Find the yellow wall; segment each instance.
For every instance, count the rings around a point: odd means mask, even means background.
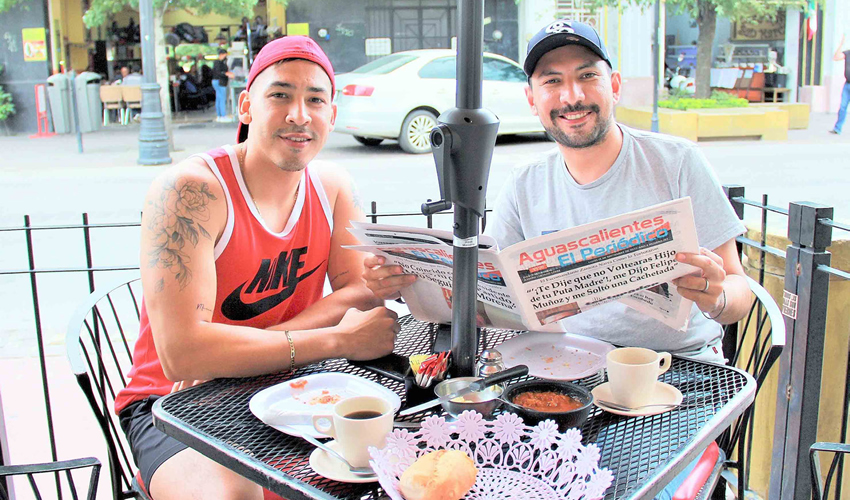
[[[83,9],[81,0],[52,0],[50,12],[50,24],[53,29],[58,29],[62,41],[54,50],[53,54],[54,60],[53,65],[55,70],[59,70],[59,61],[64,61],[66,68],[81,71],[86,69],[88,65],[88,51],[89,47],[85,39],[86,31],[82,22]],[[51,33],[52,43],[56,45],[56,33]],[[70,51],[70,56],[66,51]]]
[[[266,20],[271,31],[275,27],[286,27],[286,18],[285,9],[280,2],[273,0],[267,0],[267,14]]]

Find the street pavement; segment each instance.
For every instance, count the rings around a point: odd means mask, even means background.
[[[22,227],[24,215],[30,215],[32,225],[79,224],[83,211],[89,214],[90,222],[138,222],[145,193],[152,179],[166,167],[137,166],[139,126],[113,126],[83,137],[84,154],[78,153],[76,137],[67,135],[48,138],[0,137],[0,200],[0,228]],[[829,134],[835,115],[813,114],[808,130],[790,132],[787,141],[718,141],[698,143],[714,168],[721,183],[745,185],[747,198],[758,200],[767,193],[770,204],[786,208],[790,201],[811,201],[835,207],[835,220],[850,222],[850,202],[845,194],[850,190],[850,133],[840,137]],[[0,301],[4,318],[0,331],[0,390],[13,462],[49,461],[33,322],[33,309],[28,275],[0,276]],[[64,360],[64,336],[68,318],[89,287],[84,274],[41,274],[38,283],[49,378],[54,401],[60,459],[96,454],[106,463],[99,432]],[[334,133],[319,157],[345,166],[356,180],[360,196],[366,206],[374,199],[380,212],[417,212],[422,201],[439,197],[432,156],[404,154],[393,140],[374,147],[363,147],[350,136]],[[39,268],[84,267],[81,229],[33,233],[35,265]],[[213,123],[210,116],[175,125],[174,138],[178,150],[171,155],[176,164],[188,156],[233,141],[236,125]],[[491,205],[512,167],[554,146],[539,136],[500,138],[493,157],[487,197]],[[92,230],[95,266],[138,264],[138,228]],[[0,232],[0,271],[25,269],[28,265],[24,235],[19,232]],[[772,231],[784,235],[786,218],[772,215],[768,222]],[[117,281],[133,273],[114,273],[98,276],[97,285]],[[760,213],[749,208],[744,217],[750,225],[757,226]],[[107,498],[108,475],[103,471],[100,498]],[[437,224],[446,227],[451,220],[447,217]],[[395,223],[419,224],[421,219]],[[834,239],[846,239],[845,235],[834,233]],[[86,416],[79,422],[70,416]]]

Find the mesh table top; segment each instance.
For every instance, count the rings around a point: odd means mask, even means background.
[[[377,483],[355,484],[337,482],[316,474],[309,465],[309,457],[314,447],[302,439],[283,434],[261,422],[249,410],[249,400],[257,392],[288,379],[323,372],[345,372],[373,380],[405,397],[404,384],[336,358],[307,366],[293,372],[238,379],[218,379],[159,399],[154,408],[156,426],[194,449],[290,500],[305,498],[373,499],[386,498]],[[594,408],[581,430],[585,443],[596,443],[601,450],[600,466],[609,468],[615,475],[614,482],[606,492],[606,499],[642,497],[650,498],[692,460],[736,418],[754,400],[755,382],[747,374],[734,368],[675,358],[671,368],[659,379],[678,388],[687,400],[699,401],[699,405],[645,417],[621,417]],[[402,330],[397,340],[395,352],[404,355],[428,352],[436,332],[436,326],[420,322],[409,316],[401,319]],[[493,347],[521,332],[488,329],[482,332],[481,347]],[[576,382],[590,389],[605,381],[603,372]],[[443,409],[438,406],[405,419],[417,421]]]

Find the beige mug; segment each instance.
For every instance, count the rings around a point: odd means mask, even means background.
[[[607,355],[607,368],[608,378],[614,402],[631,407],[636,407],[652,403],[654,398],[659,376],[669,370],[672,360],[671,355],[667,352],[657,352],[650,349],[634,347],[613,349]]]
[[[357,396],[342,400],[335,404],[330,414],[317,414],[312,417],[313,426],[318,432],[333,437],[338,444],[340,454],[354,467],[368,467],[369,458],[368,447],[373,446],[381,449],[385,444],[386,437],[391,431],[393,426],[394,410],[389,401],[375,396]]]

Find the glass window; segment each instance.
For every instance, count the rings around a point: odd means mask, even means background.
[[[425,65],[418,73],[421,78],[444,79],[456,79],[456,58],[452,56],[453,57],[444,57],[436,59]]]
[[[363,74],[368,74],[379,75],[386,74],[408,63],[416,58],[416,56],[410,55],[393,54],[393,55],[384,56],[354,70],[350,73]]]
[[[508,62],[493,58],[485,57],[483,64],[483,80],[490,80],[512,82],[519,82],[524,83],[527,81],[526,76],[522,69]]]

